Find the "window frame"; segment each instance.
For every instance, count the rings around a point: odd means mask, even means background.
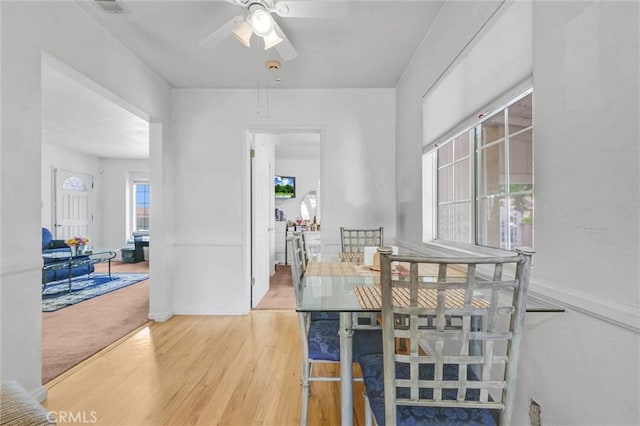
[[[149,230],[148,227],[145,229],[138,229],[137,200],[137,185],[147,185],[148,187],[149,199],[147,205],[150,210],[150,192],[151,192],[149,179],[136,179],[131,182],[131,204],[130,216],[131,230],[132,233],[141,230]],[[150,221],[150,211],[148,216]]]
[[[504,191],[499,194],[506,198],[523,192],[510,192],[510,159],[509,154],[510,138],[532,131],[531,176],[531,191],[523,191],[531,194],[535,201],[534,150],[536,145],[533,139],[534,119],[532,114],[531,121],[531,125],[511,133],[509,129],[509,107],[530,95],[532,96],[532,112],[533,114],[533,87],[530,86],[500,104],[489,112],[477,115],[478,119],[471,122],[467,120],[461,124],[462,129],[444,136],[431,145],[423,154],[423,161],[433,161],[433,169],[430,177],[423,172],[422,178],[423,186],[423,196],[431,194],[431,200],[423,198],[423,241],[427,243],[461,248],[470,247],[482,250],[513,250],[509,231],[507,236],[508,248],[497,247],[479,244],[480,199],[489,199],[497,194],[489,194],[479,195],[480,174],[479,153],[485,151],[489,147],[504,143],[504,172],[505,178]],[[455,153],[452,153],[452,161],[442,166],[439,163],[439,149],[455,140],[465,133],[469,133],[469,152],[467,158],[471,159],[469,168],[471,213],[469,226],[471,235],[469,243],[441,238],[439,221],[440,215],[439,209],[442,204],[455,204],[455,195],[451,195],[454,201],[441,203],[439,197],[439,189],[438,172],[443,167],[451,166],[464,159],[455,160]],[[482,147],[480,133],[482,129],[482,124],[495,117],[499,113],[504,114],[504,135]],[[532,230],[531,245],[534,245],[536,231]],[[511,203],[507,203],[507,217],[510,217]],[[455,193],[455,178],[453,178],[453,190]],[[431,213],[425,210],[431,206]],[[535,223],[535,213],[532,214],[534,218],[532,223]],[[454,230],[452,238],[456,238]],[[428,179],[431,179],[430,186]]]

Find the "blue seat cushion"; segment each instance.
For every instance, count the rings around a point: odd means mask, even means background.
[[[311,321],[328,320],[335,320],[335,321],[339,320],[339,312],[330,312],[326,311],[328,312],[311,312]]]
[[[50,231],[46,228],[42,227],[42,250],[46,249],[49,245],[53,239],[53,237]]]
[[[407,406],[397,405],[397,425],[498,425],[499,410],[489,409],[447,407]],[[385,424],[383,358],[382,354],[365,354],[358,359],[363,375],[364,384],[372,412],[378,425],[381,426]],[[419,368],[419,377],[423,380],[434,380],[434,369],[433,364],[421,364]],[[458,366],[454,364],[445,364],[443,374],[445,380],[458,380]],[[410,375],[409,364],[396,362],[396,377],[402,379],[409,379]],[[457,396],[457,389],[443,389],[443,399],[455,400]],[[468,389],[465,396],[466,400],[479,400],[479,389]],[[429,399],[433,397],[433,388],[420,388],[420,398]],[[409,388],[400,388],[395,391],[398,398],[409,398]],[[477,380],[471,369],[468,369],[467,380]]]
[[[339,321],[339,317],[340,313],[339,312],[325,311],[318,311],[316,312],[311,312],[311,321],[328,320]],[[371,325],[371,319],[369,315],[365,316],[357,315],[357,325]]]
[[[339,329],[339,322],[330,320],[318,320],[310,323],[308,336],[309,358],[314,360],[333,361],[340,361],[340,337],[338,333]],[[382,353],[382,337],[381,330],[355,330],[353,337],[353,361],[356,362],[362,355],[376,353]]]

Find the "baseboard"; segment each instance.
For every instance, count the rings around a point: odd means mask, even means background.
[[[171,312],[161,313],[149,313],[148,315],[148,319],[157,322],[165,322],[176,314],[172,310]]]
[[[35,399],[40,403],[47,399],[48,393],[48,392],[47,388],[43,385],[42,385],[37,388],[31,392],[31,396]]]

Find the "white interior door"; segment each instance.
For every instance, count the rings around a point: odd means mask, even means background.
[[[65,239],[75,236],[86,236],[91,238],[93,215],[92,207],[93,185],[93,176],[61,169],[55,169],[55,207],[52,209],[55,213],[53,234],[54,233],[56,239]]]
[[[256,307],[269,289],[269,280],[272,270],[271,251],[274,229],[274,210],[275,206],[274,181],[274,146],[268,135],[256,134],[253,136],[252,179],[252,279],[252,308]]]

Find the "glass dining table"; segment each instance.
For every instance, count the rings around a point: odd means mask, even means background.
[[[353,425],[353,420],[352,348],[353,326],[352,314],[356,312],[379,312],[381,309],[370,309],[362,307],[355,293],[356,286],[375,286],[379,281],[379,277],[371,275],[367,276],[353,275],[313,275],[305,274],[302,280],[301,289],[295,308],[299,312],[313,312],[324,311],[339,312],[340,320],[340,377],[341,389],[340,393],[341,407],[341,424],[344,426]]]
[[[353,376],[352,372],[353,336],[353,313],[372,313],[381,312],[380,305],[362,303],[357,294],[367,293],[368,288],[379,287],[380,281],[379,272],[361,264],[347,263],[333,261],[329,262],[312,262],[308,264],[307,269],[301,283],[301,288],[296,301],[296,311],[301,312],[339,312],[340,356],[340,381],[341,425],[346,426],[353,424]],[[421,277],[425,280],[436,280],[436,275],[426,271]],[[395,269],[394,276],[399,279],[404,274]],[[477,322],[473,327],[480,327]]]

